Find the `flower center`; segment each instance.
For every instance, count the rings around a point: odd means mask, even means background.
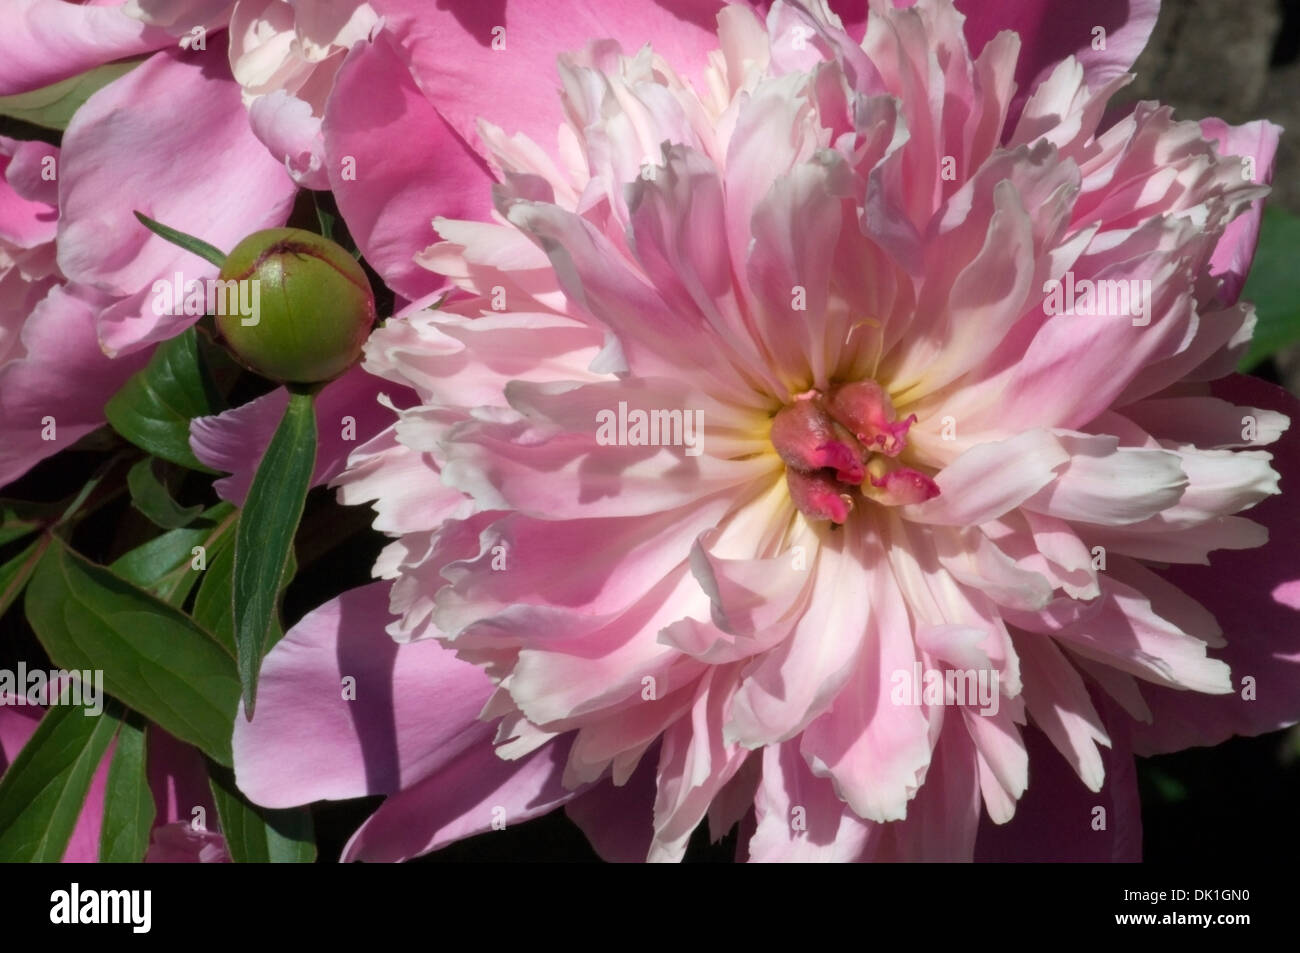
[[[809,519],[843,524],[858,500],[865,498],[887,506],[923,502],[938,495],[940,490],[931,478],[898,462],[897,458],[906,445],[906,435],[916,416],[899,421],[888,395],[874,380],[862,380],[836,386],[823,393],[813,389],[797,395],[773,417],[770,438],[774,447],[786,466],[787,485],[795,506]]]

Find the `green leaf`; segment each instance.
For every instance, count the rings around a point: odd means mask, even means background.
[[[87,481],[72,495],[60,501],[42,502],[15,500],[0,500],[0,547],[34,533],[69,526],[121,493],[118,480],[106,480],[115,474],[116,467],[128,457],[124,450],[101,464]]]
[[[316,452],[316,424],[312,392],[292,390],[286,411],[255,474],[239,519],[233,568],[232,609],[240,677],[248,719],[253,718],[257,678],[263,654],[269,644],[280,592],[285,583],[294,536],[300,521],[315,464]]]
[[[191,526],[163,534],[124,554],[108,566],[116,575],[179,608],[203,573],[194,567],[195,547],[205,547],[204,561],[209,567],[219,551],[233,546],[236,511],[231,504],[223,502],[213,507]]]
[[[224,547],[209,562],[193,606],[192,615],[196,622],[213,635],[232,655],[236,655],[232,602],[232,574],[235,550],[231,547]]]
[[[174,529],[186,526],[194,520],[203,509],[201,504],[183,508],[176,502],[153,470],[153,458],[147,457],[133,466],[128,474],[127,480],[133,506],[154,524],[166,529]]]
[[[130,61],[111,63],[47,86],[21,94],[0,97],[0,114],[55,130],[65,130],[73,114],[94,92],[128,72],[143,60],[139,58]]]
[[[109,422],[123,437],[150,453],[186,467],[208,473],[214,472],[200,463],[189,446],[189,426],[191,419],[216,413],[222,408],[220,399],[207,377],[201,359],[195,330],[191,327],[180,335],[160,344],[147,365],[131,377],[106,405],[105,414]]]
[[[54,505],[62,507],[62,512],[55,522],[55,526],[63,526],[72,523],[86,513],[94,511],[98,505],[119,495],[120,487],[113,486],[113,481],[105,482],[126,457],[127,451],[123,451],[101,464],[86,483],[71,497],[65,507],[62,503]],[[99,503],[91,503],[98,496]]]
[[[232,859],[237,863],[311,863],[316,859],[316,849],[311,813],[305,808],[273,810],[253,805],[237,790],[232,771],[211,764],[209,772],[210,785],[218,812],[222,832]]]
[[[234,656],[237,651],[235,642],[232,591],[232,580],[234,557],[234,546],[222,546],[209,562],[193,606],[192,615],[196,622],[215,637]],[[267,651],[284,636],[279,618],[273,614],[271,627],[266,646]],[[294,553],[291,549],[289,563],[286,569],[284,580],[285,587],[297,572],[297,563]]]
[[[0,504],[0,546],[38,531],[48,520],[48,511],[45,520],[31,511],[31,505],[20,501],[2,500]],[[47,504],[44,508],[47,512],[51,507]]]
[[[133,713],[128,713],[119,730],[106,784],[99,854],[99,862],[139,863],[143,861],[149,845],[150,834],[156,810],[147,775],[147,754],[145,722]]]
[[[120,722],[110,707],[98,716],[88,715],[83,707],[58,705],[48,708],[36,730],[0,780],[0,862],[60,862],[66,849],[96,770]]]
[[[210,244],[198,238],[165,225],[135,211],[134,214],[138,221],[148,229],[169,242],[198,256],[221,268],[226,261],[227,255]]]
[[[210,534],[210,529],[195,527],[174,530],[159,536],[127,552],[108,566],[114,574],[174,605],[171,595],[176,591],[180,569],[189,570],[196,582],[198,573],[190,568],[195,546],[204,545]]]
[[[44,536],[30,544],[19,554],[0,567],[0,616],[6,612],[27,584],[42,555],[49,544],[50,537]]]
[[[1247,353],[1238,366],[1241,371],[1248,371],[1279,350],[1300,340],[1300,270],[1295,263],[1300,248],[1300,218],[1276,206],[1267,206],[1263,215],[1259,242],[1252,268],[1241,296],[1256,305],[1257,325]]]
[[[182,612],[70,551],[62,542],[55,539],[37,568],[27,591],[26,612],[31,626],[55,664],[66,669],[103,669],[106,691],[180,739],[195,745],[221,764],[231,764],[230,739],[240,692],[234,661],[213,637]]]

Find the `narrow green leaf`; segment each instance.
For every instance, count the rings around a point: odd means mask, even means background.
[[[1300,218],[1276,206],[1266,206],[1262,220],[1259,242],[1253,264],[1242,294],[1243,299],[1255,303],[1257,321],[1253,337],[1246,355],[1239,364],[1239,370],[1247,371],[1279,350],[1300,340],[1300,268],[1296,268],[1296,257],[1300,244]]]
[[[209,561],[193,606],[192,615],[196,622],[215,637],[233,655],[237,654],[232,606],[232,579],[234,559],[234,546],[229,545],[221,547]],[[284,635],[278,615],[273,615],[265,651],[269,651]],[[291,548],[289,563],[284,576],[285,587],[297,572],[297,561]]]
[[[106,691],[180,739],[194,744],[219,763],[231,763],[230,738],[239,696],[239,684],[234,662],[213,636],[180,611],[69,550],[62,542],[54,539],[30,582],[25,605],[28,620],[54,664],[66,669],[103,669]]]
[[[223,502],[211,508],[191,526],[167,532],[122,555],[108,567],[121,578],[148,591],[174,606],[180,607],[204,572],[194,565],[198,557],[194,549],[204,547],[202,563],[209,566],[219,551],[233,546],[236,511],[231,504]]]
[[[214,246],[198,238],[165,225],[135,211],[134,215],[144,226],[167,241],[204,259],[220,268],[224,265],[227,256]]]
[[[277,612],[278,596],[284,584],[295,533],[300,520],[316,459],[316,427],[313,394],[303,391],[291,391],[288,407],[253,478],[239,521],[234,559],[232,591],[232,610],[241,684],[247,717],[253,718],[257,678]]]
[[[215,765],[209,765],[210,785],[218,812],[222,833],[233,860],[238,863],[312,863],[317,856],[311,813],[306,808],[273,810],[253,805],[237,790],[232,771]]]
[[[96,770],[120,722],[111,704],[99,716],[89,715],[84,707],[56,705],[48,708],[35,732],[0,779],[0,862],[59,862],[64,855]]]
[[[115,497],[120,491],[111,481],[105,486],[106,478],[115,471],[118,465],[126,459],[127,451],[122,451],[100,465],[85,484],[70,499],[54,525],[64,526],[80,518],[84,512],[93,512],[98,504]],[[93,497],[98,497],[98,503],[89,507],[89,510],[83,510]]]
[[[68,526],[121,493],[116,480],[106,480],[129,455],[124,451],[103,462],[81,488],[63,501],[39,502],[12,500],[0,500],[0,518],[4,520],[0,530],[0,546],[34,533]]]
[[[128,380],[106,405],[105,414],[109,422],[123,437],[152,454],[194,470],[210,473],[215,472],[200,464],[189,446],[189,425],[193,418],[217,413],[222,409],[220,399],[204,371],[194,327],[159,345],[147,365]]]
[[[26,586],[42,555],[49,543],[49,536],[44,536],[30,544],[19,554],[0,567],[0,616],[6,612]]]
[[[137,58],[130,61],[111,63],[41,88],[23,93],[0,98],[0,115],[8,116],[50,129],[65,130],[73,114],[94,92],[128,72],[143,59]]]
[[[41,524],[34,521],[16,521],[14,522],[7,522],[0,526],[0,546],[34,533],[41,528]]]
[[[2,500],[0,504],[0,546],[36,532],[44,525],[44,521],[29,510],[30,505],[19,501]]]
[[[234,559],[234,547],[225,547],[210,560],[194,602],[192,615],[196,622],[213,635],[233,656],[237,654],[234,636],[234,627],[232,607],[232,575]]]
[[[335,212],[327,206],[326,202],[320,197],[322,193],[314,192],[313,197],[320,233],[323,237],[333,240],[334,225],[337,217]]]
[[[137,714],[129,713],[120,726],[106,784],[99,854],[99,862],[139,863],[143,861],[148,848],[151,830],[156,810],[147,775],[146,724]]]
[[[146,457],[133,466],[128,474],[127,480],[133,506],[154,524],[166,529],[174,529],[187,526],[204,510],[201,504],[182,508],[174,499],[153,470],[154,458]]]

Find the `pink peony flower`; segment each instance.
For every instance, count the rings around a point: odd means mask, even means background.
[[[764,20],[740,3],[719,10],[701,3],[679,20],[660,8],[627,7],[624,18],[512,9],[505,42],[525,51],[493,60],[491,13],[446,13],[402,0],[374,0],[387,29],[349,52],[324,115],[325,154],[388,158],[336,190],[353,232],[392,286],[413,299],[450,282],[459,292],[439,310],[415,310],[373,334],[366,369],[417,394],[388,429],[354,453],[338,482],[345,503],[375,502],[377,528],[395,537],[375,568],[380,581],[309,614],[266,658],[255,721],[237,720],[234,745],[240,787],[269,808],[377,792],[392,795],[348,844],[348,859],[402,859],[563,805],[607,858],[678,859],[702,819],[717,838],[739,823],[750,860],[969,859],[1010,854],[1007,844],[1119,860],[1138,850],[1132,755],[1295,722],[1295,618],[1283,604],[1248,601],[1268,575],[1244,570],[1239,553],[1265,543],[1265,527],[1241,515],[1279,490],[1269,446],[1287,429],[1277,392],[1229,378],[1254,318],[1236,298],[1250,255],[1277,127],[1186,123],[1148,102],[1105,126],[1101,116],[1150,29],[1155,5],[977,7],[966,18],[947,0],[875,5],[846,25],[823,3],[776,2]],[[1220,624],[1164,566],[1212,565],[1214,586],[1188,586],[1201,599],[1227,588]],[[381,108],[402,140],[379,137],[363,100]],[[551,54],[538,37],[566,44],[551,102]],[[411,259],[428,218],[443,240]],[[1034,836],[1052,811],[1065,846]],[[466,55],[441,55],[459,29]],[[343,677],[356,678],[355,702],[338,691]],[[1265,625],[1240,624],[1247,605]]]

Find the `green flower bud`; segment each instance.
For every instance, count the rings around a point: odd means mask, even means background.
[[[220,280],[241,282],[236,294],[240,305],[215,316],[216,326],[229,349],[246,366],[265,377],[284,382],[313,383],[334,379],[357,361],[375,320],[375,305],[367,276],[357,262],[339,244],[302,229],[278,228],[256,232],[242,240],[228,255],[220,272]]]

